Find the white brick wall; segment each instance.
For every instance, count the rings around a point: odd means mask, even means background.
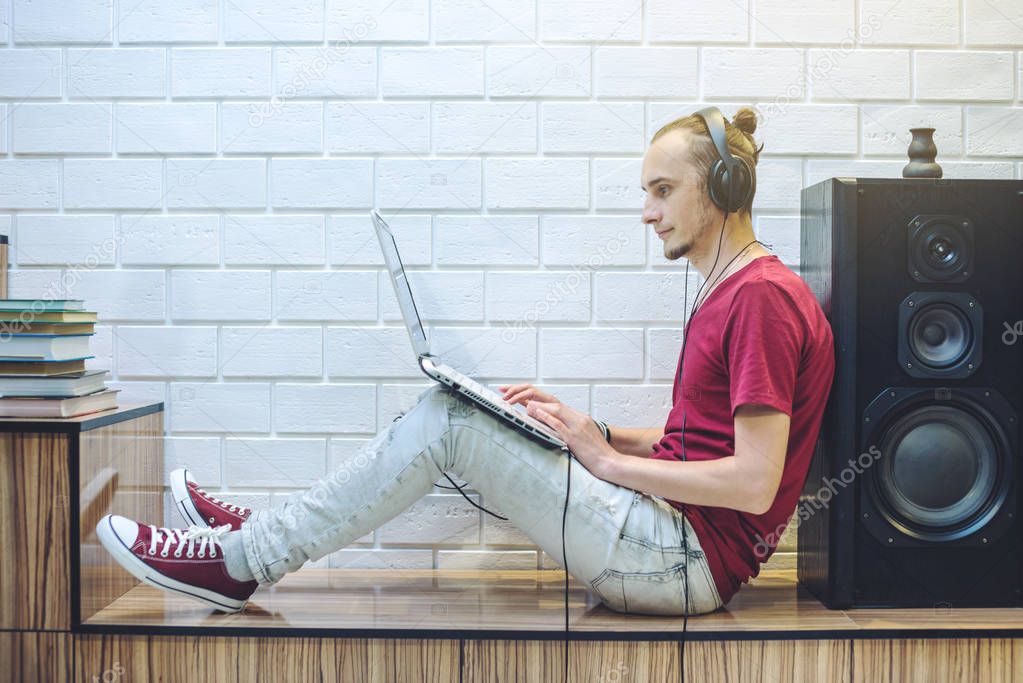
[[[414,362],[366,211],[377,205],[391,221],[435,349],[490,384],[533,380],[580,409],[619,424],[663,424],[680,345],[682,274],[639,222],[641,155],[656,128],[711,101],[731,116],[740,105],[755,105],[762,114],[754,229],[790,267],[798,266],[799,189],[832,175],[901,175],[910,127],[932,125],[946,177],[1023,178],[1023,3],[1015,0],[741,0],[715,4],[697,0],[398,0],[394,2],[298,0],[10,0],[0,23],[0,230],[12,236],[11,296],[79,297],[100,314],[92,367],[108,369],[123,401],[164,400],[167,408],[167,469],[187,463],[204,484],[258,505],[273,503],[349,459],[428,385]],[[441,489],[329,560],[333,566],[535,566],[545,560],[524,534]],[[431,521],[424,533],[409,522],[425,515]]]
[[[163,97],[166,93],[166,50],[156,48],[72,48],[67,51],[67,95],[71,98],[92,98],[97,100],[111,98],[142,98]]]

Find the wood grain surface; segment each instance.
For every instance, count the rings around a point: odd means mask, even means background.
[[[35,433],[0,433],[0,548],[0,606],[0,629],[66,629],[70,627],[70,571],[68,542],[70,525],[68,454],[69,444],[67,435]]]

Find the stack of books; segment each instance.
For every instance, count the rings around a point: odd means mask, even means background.
[[[84,360],[95,357],[89,354],[89,344],[97,318],[96,312],[84,310],[84,300],[26,299],[0,299],[0,417],[37,417],[52,418],[71,417],[117,407],[116,393],[121,390],[107,388],[104,381],[107,370],[88,370]]]

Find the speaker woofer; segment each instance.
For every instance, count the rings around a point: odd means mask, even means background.
[[[973,270],[973,225],[965,216],[941,215],[918,215],[911,220],[908,227],[908,268],[913,279],[919,282],[962,282],[969,278]]]
[[[978,420],[960,408],[944,406],[931,406],[918,409],[899,419],[886,433],[880,447],[882,458],[875,478],[881,502],[899,525],[914,529],[919,537],[929,537],[936,540],[971,532],[984,512],[990,510],[991,499],[998,480],[998,452],[990,436]]]
[[[981,359],[983,312],[978,302],[970,294],[959,292],[915,292],[906,297],[899,306],[899,362],[904,371],[915,377],[965,377],[974,373],[979,367]]]
[[[880,454],[868,473],[862,501],[865,525],[880,540],[890,545],[909,540],[920,542],[950,542],[977,534],[985,544],[998,534],[991,521],[1013,513],[1006,500],[1013,474],[1010,445],[1003,427],[1007,406],[990,410],[984,404],[996,405],[1000,398],[992,398],[990,390],[984,390],[981,402],[969,390],[919,389],[914,391],[890,390],[870,404],[865,419],[865,443],[878,447]]]

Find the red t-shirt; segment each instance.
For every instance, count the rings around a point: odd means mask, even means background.
[[[682,460],[681,430],[685,411],[685,442],[687,460],[710,460],[734,455],[734,417],[737,406],[750,403],[763,404],[780,410],[791,416],[787,453],[780,484],[774,503],[766,513],[757,515],[722,507],[667,502],[682,510],[692,525],[705,553],[720,596],[726,604],[742,584],[759,573],[759,566],[773,554],[787,522],[794,512],[811,460],[834,373],[834,351],[831,327],[811,290],[803,280],[772,254],[754,260],[723,280],[698,309],[690,322],[683,369],[684,391],[680,391],[677,365],[672,408],[666,421],[664,436],[653,447],[652,459]]]

